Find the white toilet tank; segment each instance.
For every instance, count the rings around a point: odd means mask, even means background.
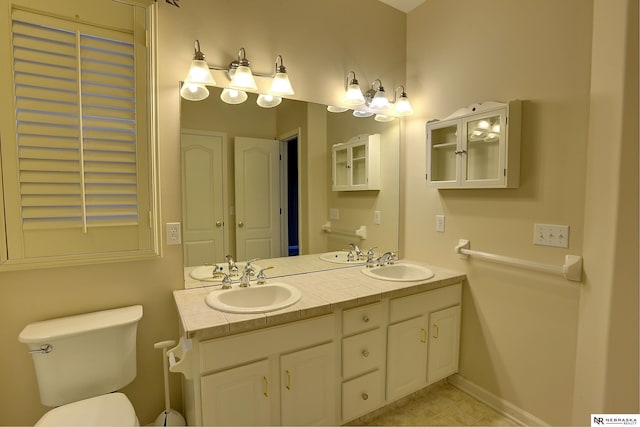
[[[141,305],[127,307],[84,314],[33,323],[26,326],[19,335],[19,341],[28,345],[29,349],[32,353],[42,403],[47,406],[57,406],[115,391],[129,384],[136,377],[136,342],[137,324],[144,312]]]

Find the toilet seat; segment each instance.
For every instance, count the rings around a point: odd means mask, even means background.
[[[34,426],[38,427],[81,426],[139,426],[138,421],[133,406],[126,396],[122,393],[111,393],[71,403],[55,408],[44,414]]]

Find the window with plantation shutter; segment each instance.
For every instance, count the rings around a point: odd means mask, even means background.
[[[8,263],[34,261],[117,259],[133,255],[155,253],[152,222],[153,188],[149,123],[149,93],[150,71],[146,32],[148,19],[145,8],[119,4],[127,18],[125,28],[115,28],[17,8],[11,10],[11,55],[14,123],[11,135],[2,128],[2,162]]]

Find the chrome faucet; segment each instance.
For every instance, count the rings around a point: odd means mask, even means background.
[[[362,259],[366,256],[365,255],[360,249],[357,244],[353,243],[348,244],[351,246],[356,255],[358,260],[361,259]]]
[[[240,278],[240,282],[239,287],[244,288],[249,287],[250,285],[251,274],[252,270],[251,269],[249,270],[245,269],[242,274]]]
[[[266,276],[264,273],[265,270],[268,270],[274,268],[273,266],[269,266],[271,267],[266,267],[260,270],[256,276],[257,280],[256,284],[259,285],[267,284],[266,283]]]
[[[228,262],[228,267],[229,273],[228,273],[230,277],[237,277],[239,273],[238,267],[237,266],[232,256],[233,255],[226,255],[225,259],[226,258]]]
[[[366,267],[371,268],[376,266],[376,264],[374,248],[372,246],[367,252],[367,254]]]
[[[383,266],[395,262],[395,258],[394,260],[395,254],[392,252],[386,252],[376,260],[378,261],[376,262],[378,266]]]
[[[228,274],[221,272],[218,271],[213,273],[213,277],[219,276],[223,276],[222,284],[221,289],[231,289],[232,287],[232,282]]]

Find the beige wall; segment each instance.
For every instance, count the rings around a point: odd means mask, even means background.
[[[637,285],[637,264],[627,264],[625,280],[605,274],[618,266],[612,258],[622,251],[617,225],[619,216],[633,217],[637,223],[637,162],[634,186],[627,190],[618,166],[620,160],[605,147],[621,143],[606,131],[611,125],[617,133],[622,113],[620,86],[615,87],[616,110],[601,113],[602,119],[595,127],[613,137],[615,141],[594,140],[588,105],[597,103],[598,96],[591,93],[592,3],[583,0],[487,1],[459,0],[429,0],[408,15],[408,87],[421,95],[414,103],[417,114],[408,121],[406,138],[403,142],[403,237],[406,256],[465,271],[469,279],[464,289],[460,376],[552,425],[588,424],[590,412],[624,407],[627,412],[638,412],[637,367],[629,363],[637,354],[637,293],[620,287],[629,280]],[[523,99],[522,123],[521,186],[512,190],[434,190],[424,183],[424,121],[444,117],[460,107],[487,100],[505,101]],[[462,261],[452,253],[459,238],[469,239],[473,249],[561,265],[566,253],[585,255],[586,284],[580,285],[541,273],[533,273],[480,260]],[[533,223],[569,224],[571,228],[569,250],[532,245]],[[616,326],[609,325],[608,309],[599,312],[597,296],[591,296],[586,307],[581,307],[584,290],[602,288],[597,294],[608,298],[616,288],[628,299],[626,320],[618,313]],[[617,378],[618,394],[627,394],[622,405],[605,405],[603,394],[611,389],[591,390],[590,385],[602,386]],[[636,188],[630,204],[596,199],[604,192],[631,194]],[[435,214],[446,214],[446,233],[434,232]],[[604,20],[611,26],[624,26],[624,14],[607,14]],[[624,53],[615,48],[615,71],[624,70]],[[601,175],[592,175],[597,167],[612,186],[592,183]],[[599,357],[587,357],[593,341],[600,346]],[[608,340],[614,342],[626,356],[614,356]],[[608,213],[594,216],[605,221],[596,224],[589,215],[599,209]],[[613,43],[601,42],[602,50],[624,40],[619,34]],[[620,74],[610,75],[607,69],[603,82],[614,77],[619,84]],[[587,153],[592,150],[593,165],[587,170]],[[614,155],[602,165],[599,153]],[[608,2],[602,1],[597,13],[604,13]],[[610,376],[614,363],[621,362],[614,377]],[[586,381],[587,370],[598,380]],[[584,363],[576,372],[576,357]],[[624,380],[621,372],[629,372],[631,379]],[[637,247],[637,231],[630,243]],[[637,260],[637,249],[628,258]],[[607,246],[598,247],[602,236]],[[610,62],[599,61],[604,70]],[[596,336],[589,328],[599,327]],[[593,199],[585,206],[585,196]]]
[[[193,41],[198,38],[210,64],[225,65],[235,58],[240,47],[244,46],[256,72],[271,73],[276,54],[282,54],[296,91],[296,98],[326,104],[338,102],[347,71],[354,69],[363,85],[381,77],[389,86],[403,83],[405,72],[405,15],[383,4],[373,4],[368,0],[325,0],[317,2],[290,0],[267,1],[258,0],[213,2],[204,0],[182,1],[179,9],[159,0],[159,130],[161,186],[161,222],[181,221],[179,128],[180,106],[177,82],[184,78],[193,53]],[[2,324],[0,334],[3,350],[0,354],[0,425],[32,425],[48,409],[40,405],[33,366],[25,346],[17,341],[18,334],[27,323],[54,317],[131,304],[144,304],[144,316],[139,326],[138,376],[125,391],[134,404],[142,425],[151,423],[164,408],[161,354],[152,348],[154,342],[177,337],[177,318],[171,291],[183,287],[181,246],[164,246],[163,258],[149,261],[30,271],[0,272],[0,305]],[[348,25],[352,20],[385,26],[389,35],[374,45],[355,37]],[[181,408],[179,378],[172,375],[173,408]],[[326,172],[323,167],[321,178],[324,182]],[[378,54],[386,60],[380,63]],[[1,7],[8,7],[4,0]]]

